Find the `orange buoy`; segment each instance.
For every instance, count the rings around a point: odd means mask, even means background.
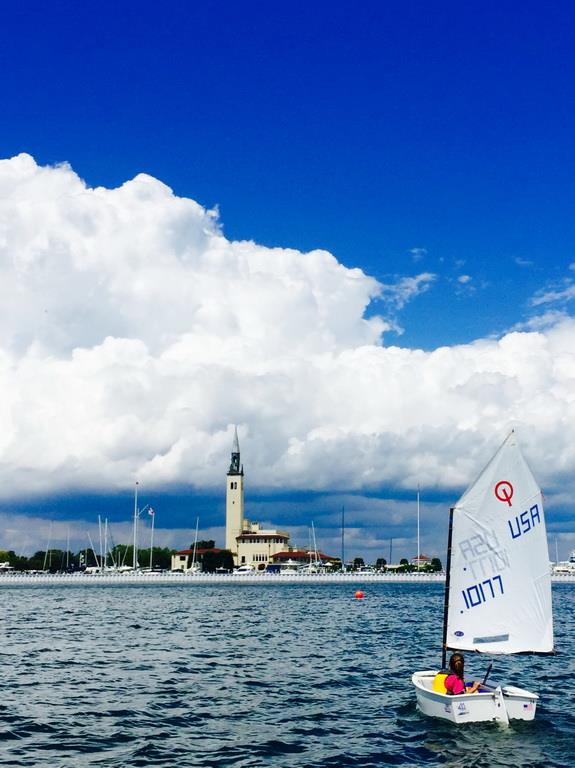
[[[363,599],[364,597],[364,592],[360,590],[357,590],[355,593],[355,598],[358,599]]]

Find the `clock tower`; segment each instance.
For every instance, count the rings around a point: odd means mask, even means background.
[[[230,467],[227,475],[226,498],[226,527],[225,548],[233,553],[235,562],[237,562],[237,543],[236,538],[242,533],[244,525],[244,476],[243,467],[240,462],[240,452],[237,427],[235,427]]]

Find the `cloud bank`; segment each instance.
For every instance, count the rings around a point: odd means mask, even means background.
[[[375,298],[397,311],[424,290],[439,290],[431,273],[403,277],[396,286],[382,285],[361,270],[347,268],[327,251],[302,252],[226,240],[216,213],[173,193],[164,183],[142,174],[117,189],[88,188],[69,166],[39,167],[28,154],[0,162],[0,494],[6,498],[73,489],[131,488],[136,479],[155,488],[181,484],[202,488],[219,487],[228,461],[234,424],[239,426],[242,453],[253,488],[326,490],[413,489],[416,485],[441,491],[467,484],[512,426],[519,430],[521,441],[540,481],[555,486],[572,481],[575,468],[575,321],[561,312],[544,328],[427,352],[383,345],[384,332],[392,326],[390,319],[367,314]]]

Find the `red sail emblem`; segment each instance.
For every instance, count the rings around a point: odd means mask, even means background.
[[[514,492],[512,484],[508,481],[503,480],[497,483],[495,486],[494,492],[496,497],[499,501],[506,502],[510,506],[512,506],[512,499]]]

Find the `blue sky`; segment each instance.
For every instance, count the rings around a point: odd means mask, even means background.
[[[4,9],[2,59],[2,133],[3,157],[27,150],[42,164],[66,160],[91,185],[116,186],[142,170],[157,177],[181,194],[221,209],[227,237],[307,250],[324,247],[346,265],[360,267],[385,282],[414,268],[412,249],[428,251],[418,266],[441,275],[441,287],[406,312],[404,343],[431,348],[503,331],[528,313],[527,300],[546,280],[561,279],[573,257],[573,79],[573,12],[569,4],[489,3],[467,8],[459,3],[290,3],[289,7],[261,2],[167,2],[161,5],[142,3],[35,3]],[[467,289],[452,281],[463,275],[473,278]]]
[[[2,159],[26,152],[41,166],[65,162],[91,187],[116,188],[143,172],[209,209],[217,207],[225,238],[306,252],[324,248],[348,269],[358,268],[385,287],[366,307],[366,317],[385,316],[384,344],[428,351],[502,336],[510,330],[549,326],[549,311],[570,318],[574,263],[573,45],[574,11],[569,4],[516,3],[360,3],[167,2],[160,5],[141,2],[33,3],[3,7],[0,149]],[[338,487],[338,493],[381,493],[400,501],[412,492],[387,477],[369,487]],[[274,493],[316,493],[318,516],[330,487],[312,488],[304,482],[301,488],[273,486]],[[429,493],[437,503],[462,489],[463,480],[435,484]],[[429,278],[404,301],[398,285],[421,274]],[[193,486],[203,508],[212,509],[213,484]],[[549,425],[530,424],[527,442],[537,427],[551,440]],[[256,474],[254,485],[264,493],[271,483]],[[574,529],[567,511],[561,530],[566,536]],[[312,511],[307,511],[289,518],[298,526]],[[20,492],[9,503],[28,504]],[[280,511],[287,502],[284,496],[273,502]],[[226,452],[217,455],[225,470]],[[571,468],[571,454],[560,465]],[[215,512],[207,527],[218,525]],[[286,333],[293,319],[285,316]]]

